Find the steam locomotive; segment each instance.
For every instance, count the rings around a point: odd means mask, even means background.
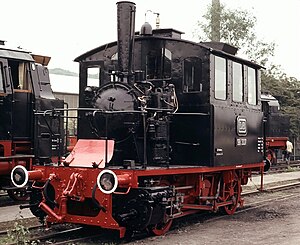
[[[10,180],[10,172],[15,166],[20,165],[30,170],[35,162],[43,163],[51,161],[51,157],[59,155],[61,140],[61,130],[56,121],[53,125],[51,117],[45,117],[41,116],[35,117],[34,114],[48,109],[64,107],[63,101],[57,100],[53,96],[49,80],[49,76],[47,67],[50,57],[35,55],[21,49],[16,49],[8,48],[2,40],[0,43],[0,142],[0,189],[5,189],[12,198],[16,200],[23,200],[27,198],[26,192],[13,186]],[[48,125],[52,125],[51,134]]]
[[[134,31],[136,6],[133,2],[117,2],[118,30],[118,40],[99,47],[85,53],[75,59],[80,65],[80,87],[78,115],[78,141],[70,155],[61,162],[36,165],[30,172],[22,166],[15,167],[11,174],[13,184],[21,188],[29,181],[33,182],[28,206],[35,215],[41,219],[45,218],[48,225],[52,223],[72,223],[92,225],[119,231],[122,238],[126,233],[147,230],[156,235],[162,235],[168,231],[174,219],[201,211],[221,211],[232,215],[238,206],[243,206],[242,189],[254,171],[263,171],[264,144],[263,139],[263,114],[261,109],[260,84],[260,66],[250,61],[237,57],[235,48],[227,44],[216,42],[197,43],[181,39],[182,32],[172,29],[153,29],[148,22],[143,25],[140,32]],[[63,110],[58,109],[51,111],[45,111],[44,115],[56,112],[61,115]],[[98,73],[97,79],[90,76],[96,69]]]
[[[264,92],[261,96],[262,106],[262,110],[264,114],[265,121],[264,130],[265,130],[266,160],[265,169],[267,169],[273,164],[277,164],[278,154],[278,150],[284,151],[286,148],[286,143],[289,139],[290,117],[287,115],[280,112],[280,106],[278,100],[270,94]]]

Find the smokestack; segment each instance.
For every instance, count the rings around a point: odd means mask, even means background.
[[[117,2],[117,7],[118,41],[118,63],[120,75],[120,79],[125,82],[129,82],[130,78],[133,74],[134,52],[133,54],[134,48],[134,44],[135,22],[135,12],[136,10],[135,3],[127,1]]]

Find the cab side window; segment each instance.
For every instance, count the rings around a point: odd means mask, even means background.
[[[243,102],[243,79],[242,64],[234,62],[233,63],[233,84],[233,101],[236,102]]]
[[[257,84],[256,73],[255,69],[248,67],[247,68],[247,73],[248,87],[247,85],[248,91],[248,103],[251,105],[257,105]]]
[[[215,88],[214,86],[215,94],[215,98],[218,99],[222,100],[226,100],[227,88],[226,69],[226,59],[219,57],[215,56]]]

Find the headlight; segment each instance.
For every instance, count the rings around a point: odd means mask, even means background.
[[[11,180],[14,185],[19,188],[20,188],[24,187],[27,183],[29,178],[28,176],[28,172],[26,168],[24,166],[18,165],[19,166],[15,166],[11,172]]]
[[[114,192],[116,189],[118,185],[118,180],[116,175],[113,171],[109,170],[104,170],[100,172],[97,178],[97,183],[98,187],[102,192],[106,194],[110,194]]]

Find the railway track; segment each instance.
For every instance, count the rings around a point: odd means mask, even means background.
[[[242,196],[249,196],[255,194],[257,194],[263,192],[267,192],[274,191],[278,190],[278,191],[290,188],[292,188],[300,186],[300,181],[296,181],[296,182],[285,183],[281,183],[279,186],[277,183],[277,185],[265,187],[263,191],[259,190],[259,188],[257,185],[257,189],[253,190],[248,190],[242,193]]]
[[[296,193],[289,193],[285,194],[280,195],[282,196],[273,197],[257,201],[247,201],[245,206],[243,208],[236,211],[236,215],[238,213],[244,212],[250,209],[253,209],[261,207],[277,201],[281,201],[289,198],[298,197],[300,196],[300,194]],[[292,183],[284,184],[273,186],[272,186],[266,189],[262,192],[258,191],[251,191],[244,194],[241,195],[245,197],[247,196],[251,196],[257,194],[270,193],[278,192],[286,190],[295,188],[300,187],[300,181]]]
[[[0,208],[3,207],[13,206],[27,203],[27,201],[15,201],[11,199],[7,196],[3,197],[0,200]]]
[[[291,161],[288,165],[286,162],[282,162],[275,164],[273,164],[270,168],[269,173],[278,173],[288,171],[299,170],[300,168],[300,161]]]
[[[96,239],[98,243],[113,243],[118,242],[118,238],[117,234],[112,235],[111,231],[103,231],[103,229],[91,227],[87,228],[79,226],[76,227],[72,226],[71,228],[66,225],[62,229],[60,225],[54,225],[51,229],[47,229],[37,226],[29,228],[30,233],[30,237],[26,238],[29,244],[63,244],[80,244],[80,242],[88,241]],[[256,209],[270,204],[271,203],[279,201],[287,200],[291,198],[299,197],[299,194],[287,192],[280,195],[263,198],[257,202],[256,194],[262,196],[262,195],[299,187],[300,185],[300,181],[298,182],[285,184],[281,184],[267,188],[263,192],[255,191],[250,191],[246,193],[243,193],[244,198],[254,196],[248,200],[247,199],[245,207],[237,210],[235,215],[241,213],[246,212],[249,210]],[[196,223],[212,222],[215,220],[228,218],[233,216],[222,215],[209,213],[205,213],[193,215],[193,217],[189,217],[187,221],[183,221],[185,218],[176,221],[172,230],[175,231],[182,228],[182,224],[186,224],[186,226]],[[144,234],[136,234],[133,240],[137,241],[147,239],[148,235]],[[1,238],[7,236],[7,232],[0,232],[0,244],[1,242]],[[13,242],[7,244],[18,244]]]
[[[75,228],[68,229],[61,231],[51,231],[46,229],[46,231],[44,228],[44,232],[49,234],[47,234],[34,236],[31,238],[26,239],[26,242],[29,244],[44,244],[49,243],[54,244],[56,243],[52,243],[51,240],[56,238],[59,237],[71,236],[75,233],[81,232],[79,231],[82,230],[82,227],[77,227]],[[10,245],[15,245],[19,244],[19,241],[15,242],[7,243]]]
[[[79,226],[70,225],[73,227],[69,228],[68,229],[68,225],[56,225],[51,228],[47,229],[42,226],[37,226],[28,228],[30,231],[30,236],[21,238],[21,242],[25,242],[27,244],[40,244],[38,245],[47,244],[55,245],[68,244],[74,244],[78,242],[81,242],[86,240],[105,236],[104,232],[98,233],[101,229],[99,228],[90,228]],[[20,244],[20,240],[11,242],[10,240],[1,239],[1,237],[8,236],[8,232],[0,232],[0,243],[2,244],[3,240],[8,245],[16,245]],[[93,232],[90,232],[96,230],[97,230],[96,234]]]

